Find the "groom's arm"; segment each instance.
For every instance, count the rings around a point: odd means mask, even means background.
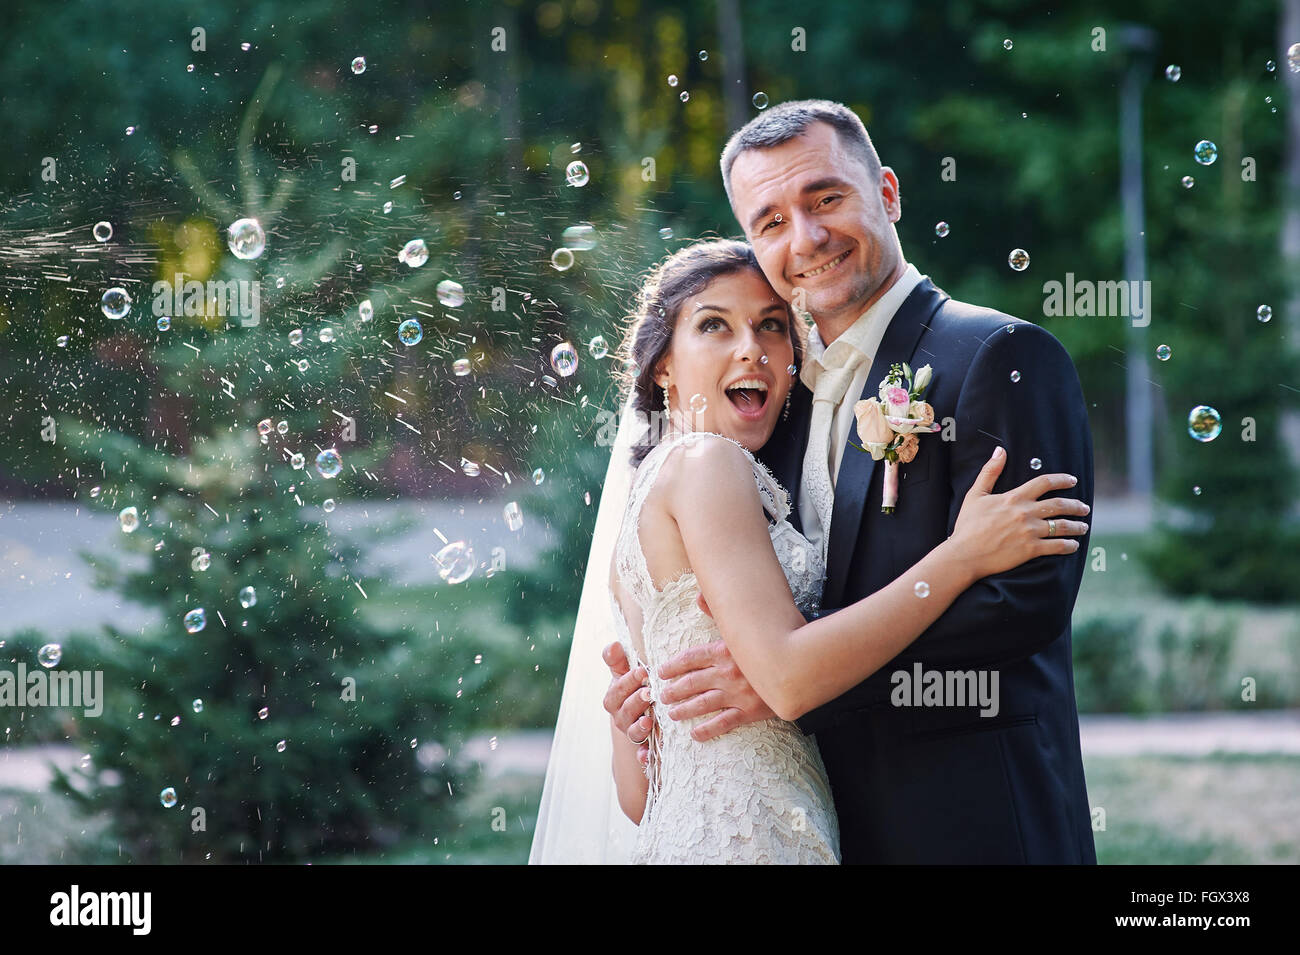
[[[1002,328],[992,334],[973,359],[954,411],[956,439],[951,450],[951,480],[947,530],[951,536],[965,495],[997,444],[1005,446],[1009,458],[994,491],[1003,493],[1042,473],[1065,472],[1080,479],[1076,487],[1046,495],[1072,497],[1093,504],[1093,474],[1090,429],[1078,376],[1066,350],[1048,333],[1034,324],[1016,324],[1012,333]],[[855,688],[796,721],[806,733],[814,733],[848,712],[887,701],[892,690],[891,673],[919,661],[927,669],[993,668],[1032,655],[1056,640],[1068,626],[1089,551],[1086,534],[1073,554],[1036,558],[1008,572],[982,579],[960,595],[946,613],[899,656]],[[887,518],[875,522],[876,533],[889,526]],[[1030,467],[1035,457],[1042,462],[1039,471]]]

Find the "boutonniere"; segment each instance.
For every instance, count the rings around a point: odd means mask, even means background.
[[[878,397],[857,401],[854,407],[858,434],[865,447],[853,446],[872,456],[873,460],[886,462],[882,498],[882,513],[892,514],[897,504],[899,485],[899,465],[912,462],[919,449],[919,434],[940,431],[940,426],[934,422],[934,409],[921,399],[932,380],[932,369],[928,364],[918,369],[914,377],[910,365],[894,363],[880,386]]]

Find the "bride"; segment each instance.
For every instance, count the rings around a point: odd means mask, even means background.
[[[991,494],[1006,455],[997,450],[965,498],[952,535],[886,588],[837,612],[808,622],[820,600],[825,558],[788,521],[789,497],[753,453],[769,439],[792,389],[802,351],[801,326],[767,282],[747,244],[720,239],[685,247],[654,268],[640,292],[638,314],[624,345],[633,366],[627,405],[651,426],[635,440],[625,412],[602,499],[530,862],[765,863],[838,863],[838,829],[826,774],[814,743],[790,721],[861,683],[926,630],[975,581],[1043,555],[1073,553],[1086,524],[1059,519],[1056,539],[1042,539],[1039,496],[1074,484],[1069,475],[1042,475],[1005,494]],[[612,628],[630,665],[624,680],[649,684],[625,705],[643,708],[660,693],[654,667],[684,649],[721,639],[774,717],[743,725],[704,744],[691,739],[690,729],[706,717],[673,721],[654,707],[625,734],[615,716],[627,693],[609,689],[603,746],[596,743],[603,678],[597,657]],[[1086,513],[1081,502],[1054,497],[1058,516]],[[929,596],[919,599],[915,585],[926,581]],[[637,828],[618,820],[614,806]]]

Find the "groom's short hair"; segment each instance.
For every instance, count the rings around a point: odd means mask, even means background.
[[[774,148],[798,136],[816,122],[824,122],[833,127],[849,152],[863,162],[873,183],[879,179],[882,167],[877,153],[864,125],[856,113],[842,104],[832,101],[815,99],[785,102],[762,112],[731,136],[721,155],[721,167],[726,194],[734,212],[731,178],[732,167],[741,153],[750,150]]]

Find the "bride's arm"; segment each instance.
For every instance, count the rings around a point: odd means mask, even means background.
[[[611,717],[610,722],[613,750],[613,771],[620,807],[633,822],[639,825],[643,817],[648,791],[648,780],[644,768],[637,756],[638,747],[631,742],[627,735],[619,730]]]
[[[975,581],[1041,555],[1073,553],[1079,542],[1058,535],[1084,533],[1083,524],[1061,519],[1056,539],[1042,539],[1041,528],[1047,502],[1035,500],[1048,491],[1072,486],[1070,475],[1043,475],[1001,496],[990,493],[1006,456],[999,451],[985,467],[970,492],[953,535],[884,589],[828,616],[807,623],[795,604],[783,571],[774,552],[749,460],[728,441],[705,441],[668,464],[667,506],[678,526],[689,561],[727,647],[752,687],[781,719],[793,720],[861,683],[926,630]],[[1052,514],[1081,514],[1078,502],[1053,497]],[[919,598],[913,588],[924,580],[929,596]]]

